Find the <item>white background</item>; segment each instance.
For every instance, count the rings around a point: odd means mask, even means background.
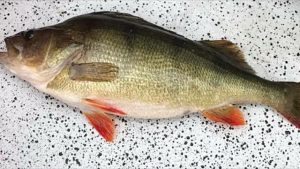
[[[245,114],[248,123],[244,127],[234,128],[209,122],[196,113],[181,118],[161,120],[144,120],[128,118],[114,118],[117,124],[117,138],[113,144],[106,143],[87,122],[77,109],[72,108],[38,91],[25,82],[14,76],[0,65],[0,168],[150,168],[265,168],[296,168],[300,166],[300,131],[284,119],[270,107],[255,105],[245,105],[241,107]],[[80,1],[61,1],[57,0],[49,1],[36,0],[30,1],[20,0],[2,1],[0,3],[0,50],[5,51],[4,38],[20,31],[55,24],[73,16],[86,13],[105,10],[127,12],[141,17],[165,28],[170,29],[191,39],[199,40],[204,39],[220,39],[225,37],[241,46],[246,56],[248,61],[261,76],[268,79],[286,81],[300,81],[300,1],[294,0],[286,1],[256,0],[231,0],[227,2],[219,0],[203,1],[162,0],[158,1],[134,0]]]

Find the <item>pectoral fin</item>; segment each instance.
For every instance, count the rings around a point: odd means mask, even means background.
[[[233,126],[242,125],[246,124],[245,123],[245,120],[243,115],[241,111],[237,108],[231,105],[227,105],[229,106],[224,106],[217,108],[207,110],[203,111],[203,115],[207,118],[215,122],[219,122],[229,124]]]
[[[119,68],[115,65],[110,63],[98,62],[95,62],[91,63],[82,63],[78,64],[74,63],[70,66],[70,70],[69,73],[70,79],[78,81],[84,81],[103,82],[107,82],[115,80],[118,76]]]
[[[115,134],[115,127],[114,123],[110,117],[104,113],[98,112],[94,112],[90,113],[86,112],[84,114],[85,116],[93,127],[94,127],[105,140],[109,142],[113,142]]]

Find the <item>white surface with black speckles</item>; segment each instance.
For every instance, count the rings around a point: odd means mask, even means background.
[[[256,105],[241,106],[246,116],[248,124],[244,127],[234,128],[209,122],[199,115],[193,114],[181,118],[161,120],[144,120],[128,118],[115,118],[117,125],[117,137],[114,144],[106,143],[92,127],[86,121],[79,110],[70,107],[40,92],[14,76],[0,65],[0,168],[173,168],[296,168],[300,166],[300,131],[268,107]],[[247,56],[247,60],[262,77],[275,80],[300,81],[300,1],[296,0],[283,1],[277,0],[231,0],[227,2],[219,0],[203,1],[161,0],[157,1],[135,0],[73,1],[64,1],[56,0],[50,1],[36,0],[32,1],[18,0],[5,1],[0,0],[0,50],[5,50],[3,39],[19,31],[58,23],[73,16],[90,12],[105,10],[127,12],[138,16],[192,39],[217,39],[226,38],[239,44]]]

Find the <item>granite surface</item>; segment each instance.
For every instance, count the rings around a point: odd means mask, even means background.
[[[235,128],[210,122],[197,113],[184,116],[180,118],[159,120],[146,120],[114,117],[117,125],[117,138],[113,144],[106,143],[88,123],[78,109],[73,108],[35,89],[9,72],[1,64],[0,69],[0,168],[130,168],[277,168],[296,168],[300,166],[300,130],[293,126],[273,109],[262,105],[241,105],[241,110],[246,113],[247,125]],[[34,0],[30,1],[20,0],[0,0],[0,50],[5,51],[4,38],[20,31],[55,24],[76,15],[97,11],[118,11],[133,14],[195,40],[226,38],[238,44],[244,52],[250,65],[256,70],[259,76],[272,80],[281,81],[300,81],[300,1],[296,0],[281,1],[277,0],[201,0],[197,1],[193,0],[159,0],[155,1],[137,0],[94,0],[88,1]]]

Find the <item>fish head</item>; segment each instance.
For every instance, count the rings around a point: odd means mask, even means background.
[[[37,29],[33,29],[21,32],[9,37],[5,38],[4,42],[5,41],[7,49],[7,53],[1,55],[0,59],[0,63],[4,64],[10,71],[25,80],[31,83],[43,83],[50,80],[60,70],[65,66],[72,56],[72,54],[82,46],[82,45],[73,39],[73,35],[64,30],[51,27],[47,27],[45,28]]]
[[[51,34],[52,34],[50,30],[27,30],[29,31],[24,31],[12,36],[5,38],[5,41],[7,49],[7,58],[5,59],[5,63],[10,65],[13,66],[18,66],[23,65],[29,67],[36,68],[41,66],[47,54],[48,50],[51,40]]]

